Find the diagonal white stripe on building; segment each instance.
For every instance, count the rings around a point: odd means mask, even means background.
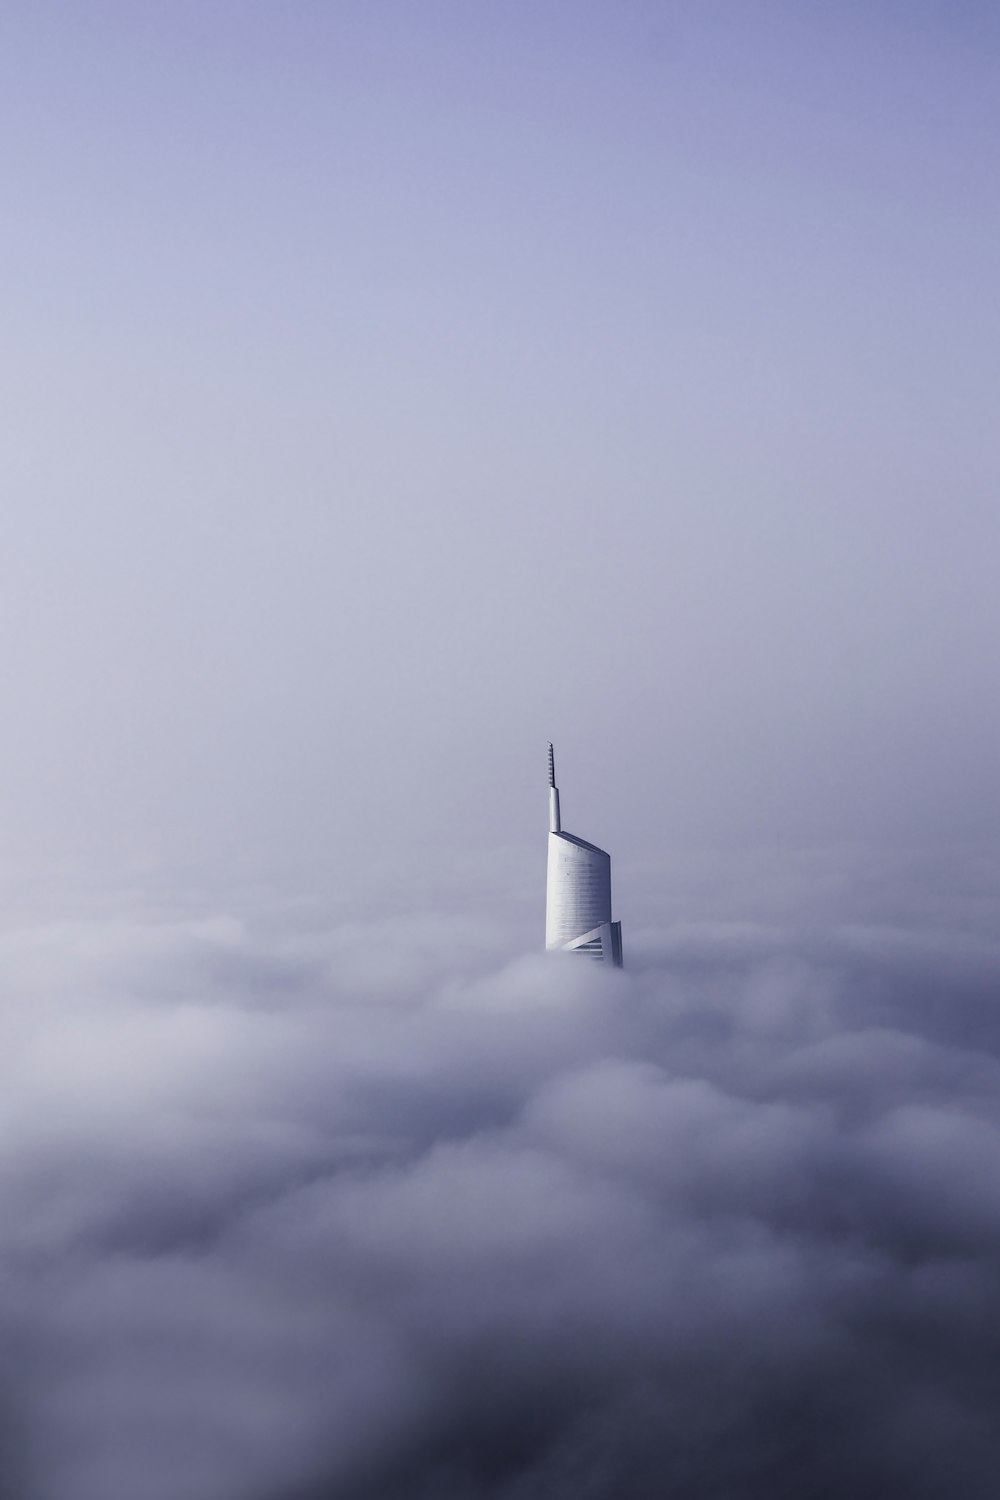
[[[611,861],[608,853],[583,839],[562,830],[559,795],[555,780],[553,745],[549,743],[549,826],[546,903],[546,949],[551,950],[575,951],[622,968],[621,922],[612,921],[611,884]]]

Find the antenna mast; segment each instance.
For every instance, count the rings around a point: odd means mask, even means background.
[[[558,834],[561,830],[559,795],[555,780],[554,753],[553,743],[549,742],[548,747],[549,797],[549,831]]]

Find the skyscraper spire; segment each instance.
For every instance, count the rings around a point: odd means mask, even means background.
[[[548,745],[549,793],[549,818],[550,832],[557,833],[561,830],[559,795],[555,780],[554,757],[554,749],[551,741]]]
[[[574,951],[618,967],[622,966],[621,923],[612,921],[610,855],[585,840],[561,830],[559,794],[555,781],[553,744],[548,744],[549,796],[549,826],[546,904],[546,948]]]

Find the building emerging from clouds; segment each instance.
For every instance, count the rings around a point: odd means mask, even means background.
[[[608,853],[581,838],[562,830],[559,795],[555,782],[554,749],[549,744],[549,826],[546,905],[546,949],[578,952],[616,967],[622,967],[621,923],[612,921],[610,857]]]

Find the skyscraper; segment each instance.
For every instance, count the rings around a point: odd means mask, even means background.
[[[546,949],[578,952],[616,967],[622,967],[621,923],[612,921],[610,857],[608,853],[581,838],[562,830],[559,795],[555,780],[553,745],[549,743],[549,825],[546,902]]]

